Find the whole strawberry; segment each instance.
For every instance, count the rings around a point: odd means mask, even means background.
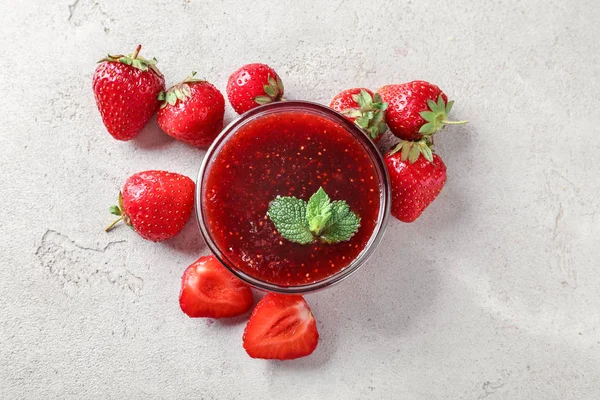
[[[167,91],[160,94],[158,99],[163,101],[158,113],[158,123],[164,132],[175,138],[196,147],[208,147],[223,128],[224,106],[224,99],[220,91],[207,81],[194,79],[196,72],[194,72],[182,82],[175,85]]]
[[[230,104],[237,113],[241,114],[260,105],[266,104],[282,100],[284,93],[284,87],[280,78],[272,68],[265,64],[255,63],[245,65],[236,71],[229,77],[227,87],[227,94]]]
[[[108,132],[117,140],[129,140],[138,135],[159,107],[158,94],[165,90],[165,81],[163,76],[156,66],[156,59],[148,60],[139,56],[140,44],[131,55],[109,55],[100,61],[93,77],[93,90],[97,105]]]
[[[353,122],[367,134],[374,142],[378,142],[387,129],[385,121],[385,112],[388,106],[387,103],[382,102],[381,98],[378,93],[374,95],[369,89],[361,88],[354,88],[343,91],[335,96],[330,103],[330,107],[344,115],[349,121]]]
[[[106,232],[121,220],[134,229],[142,238],[152,241],[162,241],[176,236],[183,228],[189,219],[193,209],[195,184],[190,178],[180,174],[156,170],[138,172],[127,179],[119,196],[119,206],[113,205],[109,209],[112,214],[120,217],[106,228]]]
[[[422,213],[433,201],[442,189],[446,181],[446,167],[441,158],[433,152],[425,140],[417,142],[403,141],[385,155],[384,159],[390,179],[392,194],[391,214],[402,222],[414,222]]]
[[[417,141],[424,137],[428,138],[448,124],[463,124],[468,121],[448,121],[448,115],[453,105],[453,101],[448,102],[447,97],[439,87],[425,81],[413,81],[402,84],[395,84],[383,86],[377,91],[383,101],[387,102],[389,106],[386,112],[386,122],[391,132],[401,139]]]

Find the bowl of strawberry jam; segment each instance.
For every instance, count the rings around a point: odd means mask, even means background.
[[[283,293],[303,293],[320,289],[338,282],[355,272],[374,251],[382,236],[388,219],[390,203],[389,178],[381,155],[373,143],[358,127],[330,108],[315,103],[300,101],[286,101],[261,106],[247,112],[224,129],[206,153],[199,175],[196,196],[196,212],[203,237],[214,255],[237,277],[259,289]],[[286,224],[276,226],[272,207],[275,200],[282,197],[306,204],[317,191],[325,191],[333,207],[343,201],[359,223],[353,234],[344,236],[340,241],[331,240],[335,232],[324,233],[302,243],[289,240],[278,229]],[[336,217],[332,217],[322,226],[332,226]]]

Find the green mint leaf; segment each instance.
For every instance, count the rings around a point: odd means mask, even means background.
[[[357,232],[360,225],[360,219],[355,213],[351,211],[346,201],[332,201],[323,189],[319,188],[317,192],[311,196],[308,202],[294,197],[276,197],[269,206],[268,215],[279,233],[286,239],[294,243],[307,244],[313,242],[316,237],[327,243],[335,243],[348,240]]]
[[[351,211],[348,205],[345,201],[335,201],[331,203],[331,211],[332,217],[320,236],[322,240],[328,243],[335,243],[348,240],[357,232],[360,225],[360,218],[355,213]]]
[[[278,231],[284,238],[292,242],[303,244],[311,243],[314,239],[309,227],[308,221],[306,217],[307,211],[307,203],[303,200],[292,197],[277,197],[271,203],[268,211],[268,215]]]
[[[311,232],[318,236],[325,227],[332,217],[331,208],[331,202],[329,197],[321,186],[316,193],[312,195],[308,202],[306,210],[306,218],[308,221],[308,225]]]

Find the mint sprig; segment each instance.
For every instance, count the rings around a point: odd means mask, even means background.
[[[349,240],[358,230],[360,223],[360,219],[355,213],[351,211],[346,201],[338,200],[333,202],[321,187],[317,192],[311,196],[308,202],[298,198],[287,196],[275,198],[271,203],[268,211],[268,215],[279,233],[286,239],[292,242],[302,244],[308,244],[317,239],[327,243],[336,243]]]

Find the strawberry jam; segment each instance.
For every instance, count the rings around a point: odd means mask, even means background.
[[[305,111],[281,111],[260,116],[241,126],[221,147],[206,167],[202,197],[202,213],[207,231],[227,263],[233,268],[261,281],[284,287],[304,285],[322,280],[347,267],[365,248],[377,226],[380,209],[380,182],[371,157],[361,142],[342,125],[329,118]],[[323,188],[332,200],[345,200],[352,211],[362,219],[357,233],[347,241],[331,244],[318,241],[305,245],[290,242],[281,236],[267,215],[270,202],[278,196],[293,196],[307,201],[319,188]]]

